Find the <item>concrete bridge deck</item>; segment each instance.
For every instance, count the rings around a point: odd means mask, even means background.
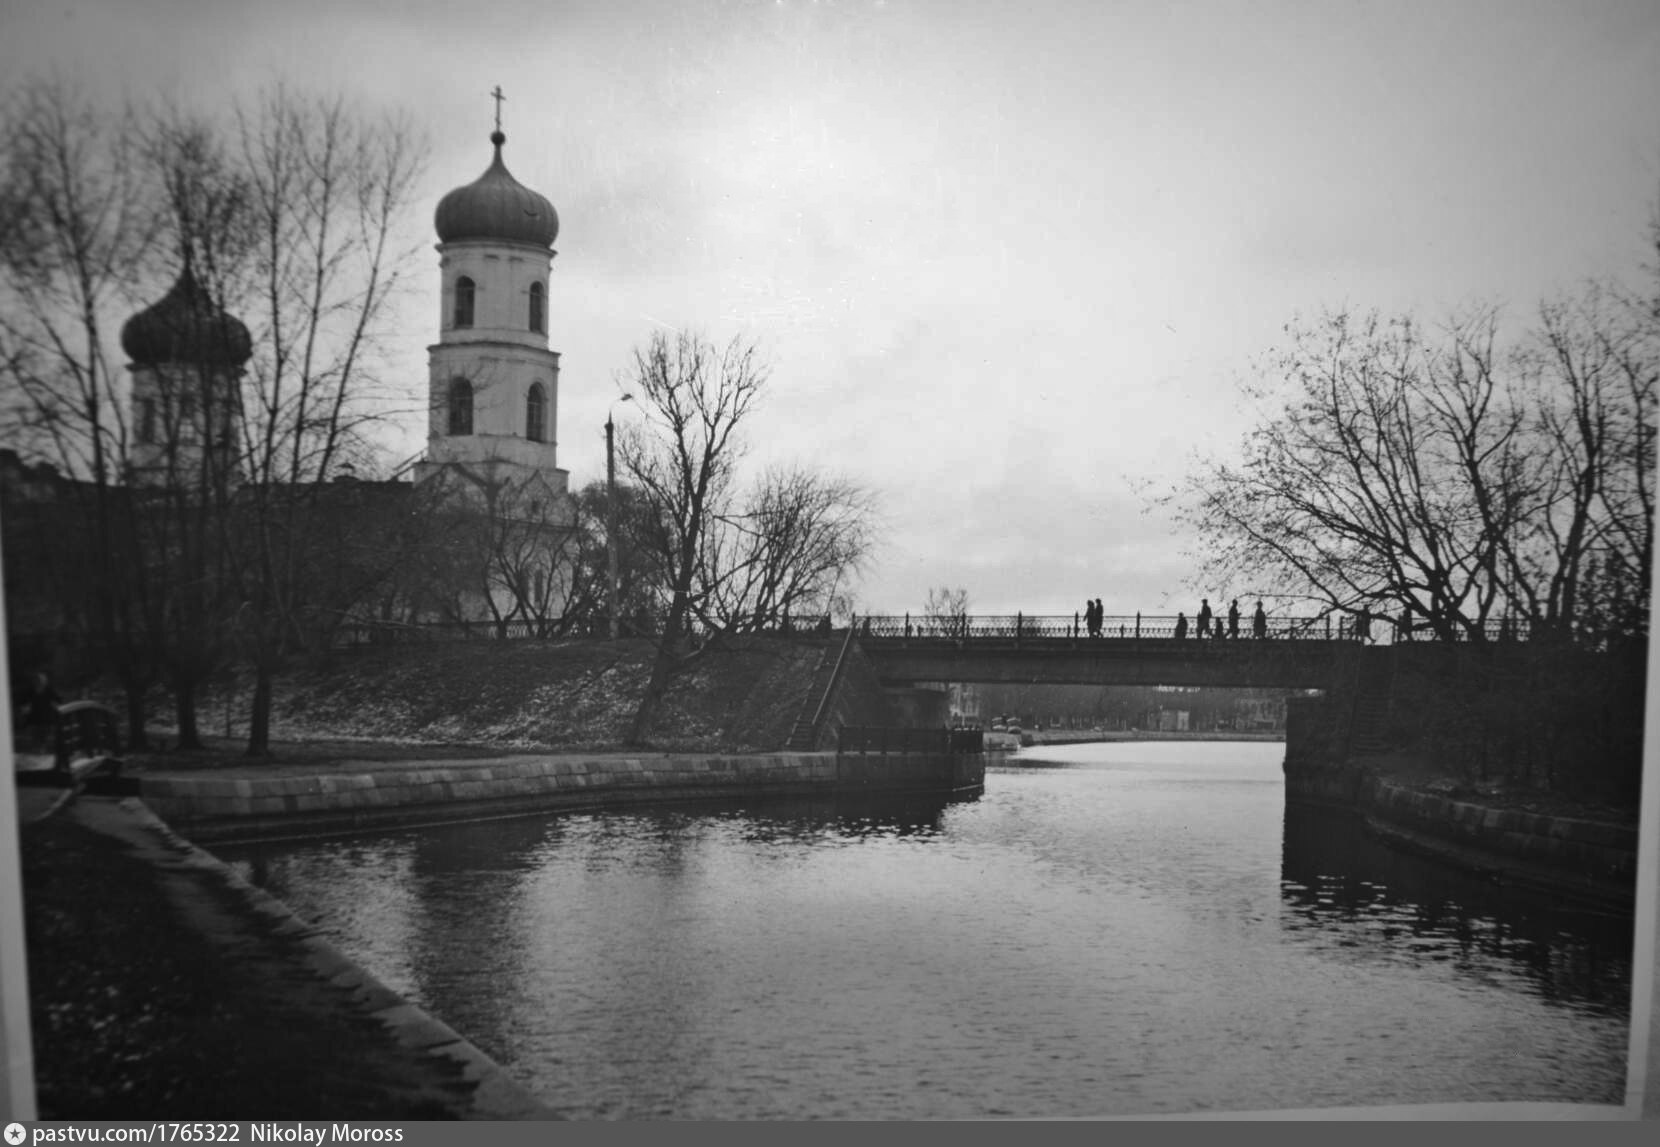
[[[855,618],[853,631],[884,684],[896,686],[925,682],[1331,688],[1353,680],[1362,651],[1377,645],[1440,646],[1450,651],[1499,646],[1527,639],[1525,631],[1505,622],[1495,623],[1473,641],[1444,642],[1373,616],[1363,624],[1352,618],[1266,617],[1259,628],[1248,613],[1239,616],[1236,630],[1224,615],[1213,617],[1207,634],[1194,619],[1138,614],[1103,618],[1093,635],[1080,615],[1025,615],[915,617],[908,615]]]
[[[884,684],[901,685],[926,682],[1330,688],[1345,671],[1350,674],[1362,647],[1349,640],[1199,640],[1153,637],[1112,639],[1080,637],[902,637],[861,636],[858,642]]]

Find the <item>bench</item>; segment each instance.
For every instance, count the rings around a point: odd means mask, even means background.
[[[79,786],[96,779],[113,779],[119,776],[123,765],[116,714],[107,707],[93,701],[76,701],[57,707],[51,753],[17,753],[17,778],[19,784],[40,784],[60,787]]]

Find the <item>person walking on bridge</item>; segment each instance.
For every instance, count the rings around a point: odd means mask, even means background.
[[[1240,612],[1237,599],[1233,599],[1228,610],[1228,635],[1230,639],[1236,639],[1239,635]]]
[[[1258,639],[1265,639],[1267,635],[1267,618],[1261,599],[1256,604],[1253,620],[1253,636]]]
[[[1202,599],[1201,607],[1197,615],[1197,635],[1200,639],[1210,636],[1211,619],[1213,615],[1207,599]]]
[[[1185,639],[1188,628],[1188,622],[1185,616],[1185,613],[1179,612],[1175,626],[1174,635],[1176,639]]]

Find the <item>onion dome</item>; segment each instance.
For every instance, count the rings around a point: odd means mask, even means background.
[[[238,367],[246,363],[253,352],[248,328],[236,318],[219,309],[186,266],[166,296],[152,306],[128,319],[121,331],[121,346],[132,361],[140,365],[175,363]]]
[[[435,228],[440,239],[445,243],[463,240],[506,241],[551,248],[558,232],[558,218],[550,200],[521,184],[507,171],[502,159],[503,132],[495,131],[490,137],[495,149],[494,159],[489,169],[475,182],[451,191],[440,201],[435,214]]]

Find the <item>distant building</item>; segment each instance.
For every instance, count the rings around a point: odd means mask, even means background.
[[[1148,714],[1146,721],[1146,727],[1152,730],[1167,732],[1187,732],[1190,727],[1190,710],[1165,709],[1161,708]]]
[[[549,275],[560,221],[549,199],[517,182],[503,163],[504,134],[493,132],[494,159],[481,177],[444,195],[434,213],[442,299],[437,342],[428,346],[428,447],[407,481],[359,482],[349,464],[338,466],[323,491],[316,528],[373,546],[378,535],[352,526],[354,514],[379,527],[398,514],[455,512],[487,520],[487,528],[462,531],[464,544],[510,548],[512,555],[479,555],[473,570],[504,569],[495,579],[481,574],[440,608],[421,594],[403,599],[397,620],[490,620],[515,613],[514,598],[535,597],[542,617],[563,612],[570,562],[565,553],[576,522],[567,473],[557,465],[559,354],[549,348]],[[164,297],[126,320],[119,337],[131,378],[125,457],[118,463],[114,497],[119,513],[138,513],[167,491],[224,490],[233,504],[247,483],[241,382],[254,348],[247,325],[219,307],[188,263]],[[88,621],[64,615],[40,552],[70,545],[64,534],[84,525],[91,484],[61,475],[50,465],[28,466],[13,450],[0,451],[0,481],[11,636],[33,635],[30,657]],[[385,600],[356,607],[361,620],[392,617]]]
[[[981,699],[978,687],[972,684],[949,684],[948,691],[949,722],[954,726],[978,726],[982,724],[981,711]]]
[[[186,263],[170,291],[155,304],[126,320],[119,340],[130,360],[128,368],[132,378],[129,419],[131,436],[126,463],[127,478],[136,485],[201,487],[205,482],[233,484],[239,477],[243,427],[240,380],[253,349],[247,326],[217,306]]]

